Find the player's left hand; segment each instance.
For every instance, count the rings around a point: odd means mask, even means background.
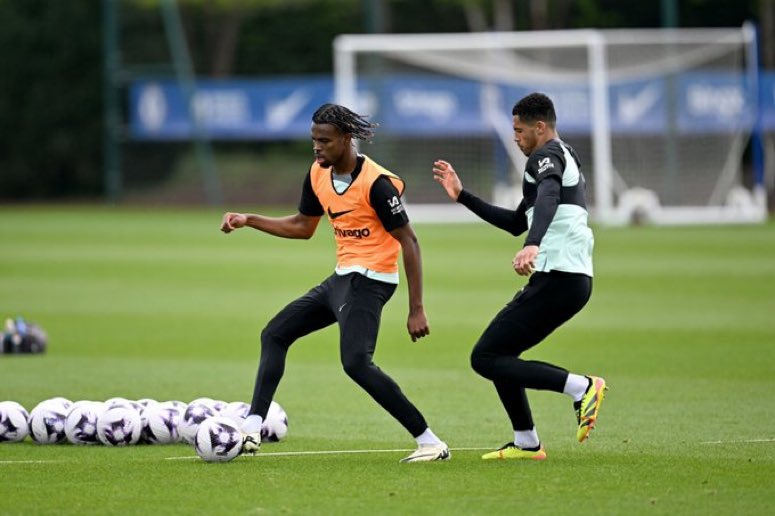
[[[535,265],[535,260],[539,252],[539,247],[534,245],[529,245],[520,250],[513,259],[513,268],[520,276],[528,276],[533,272]]]
[[[414,312],[410,312],[407,323],[407,328],[413,342],[415,342],[419,339],[430,334],[429,325],[424,310],[419,310]]]
[[[457,174],[454,168],[449,162],[439,159],[434,162],[432,171],[434,180],[436,180],[445,190],[452,201],[457,201],[463,188],[462,183]]]
[[[245,226],[247,219],[245,215],[240,213],[226,212],[223,216],[221,225],[220,230],[225,233],[229,233],[235,230]]]

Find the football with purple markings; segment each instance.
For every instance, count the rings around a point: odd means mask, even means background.
[[[224,462],[232,460],[240,454],[242,445],[243,436],[238,426],[232,419],[222,416],[215,416],[204,420],[198,427],[194,441],[194,446],[197,454],[204,460],[208,462]]]
[[[135,444],[139,441],[142,431],[142,420],[138,411],[132,407],[122,406],[116,406],[106,410],[99,415],[97,422],[97,429],[99,441],[108,446],[125,446]]]
[[[17,402],[11,401],[0,402],[0,443],[5,442],[18,442],[24,440],[29,433],[29,427],[28,425],[29,415],[25,408]]]

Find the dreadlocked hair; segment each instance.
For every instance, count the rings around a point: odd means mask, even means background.
[[[367,121],[366,116],[358,114],[343,106],[335,104],[327,103],[318,108],[312,117],[312,121],[317,124],[329,124],[335,126],[344,133],[349,134],[354,138],[370,142],[374,134],[373,130],[378,124]]]

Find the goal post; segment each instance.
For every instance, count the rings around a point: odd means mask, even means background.
[[[545,92],[556,102],[559,135],[577,149],[588,183],[592,217],[599,223],[617,225],[644,220],[659,224],[759,222],[768,217],[762,185],[750,182],[743,172],[743,154],[756,120],[758,72],[755,30],[749,25],[733,29],[578,30],[480,33],[339,35],[334,42],[334,76],[336,101],[369,115],[382,126],[374,142],[361,148],[409,180],[407,199],[415,218],[449,221],[472,218],[448,201],[429,175],[433,159],[447,157],[456,166],[467,188],[498,204],[514,207],[519,198],[525,158],[516,149],[511,132],[511,105],[522,96],[533,91]]]

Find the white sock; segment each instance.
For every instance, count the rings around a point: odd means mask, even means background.
[[[253,433],[260,432],[263,421],[262,417],[256,414],[253,414],[248,416],[245,420],[242,425],[242,432],[247,434],[248,433]]]
[[[563,393],[571,397],[575,403],[581,400],[589,385],[589,379],[585,376],[569,373],[568,378],[564,387]]]
[[[441,444],[442,442],[432,431],[430,428],[426,428],[426,430],[420,435],[415,438],[418,445],[426,445],[431,444],[429,445]]]
[[[535,448],[539,447],[540,443],[535,427],[530,430],[514,431],[514,442],[516,446],[522,449],[531,448]]]

